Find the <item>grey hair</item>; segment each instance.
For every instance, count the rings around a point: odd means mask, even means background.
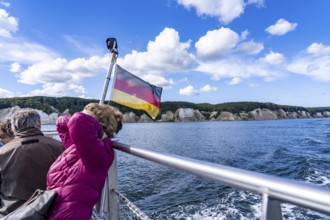
[[[26,108],[28,109],[23,109],[18,112],[15,114],[14,115],[11,120],[12,125],[12,129],[15,131],[18,131],[26,128],[37,127],[37,124],[40,123],[40,116],[38,112],[32,109]]]

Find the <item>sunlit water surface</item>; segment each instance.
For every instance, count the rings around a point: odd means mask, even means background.
[[[312,183],[330,189],[330,119],[295,119],[289,120],[210,122],[164,123],[126,123],[118,136],[120,142],[148,150],[173,154],[219,164],[287,178],[297,181]],[[123,153],[118,151],[119,187],[120,191],[142,210],[153,219],[203,219],[207,220],[220,219],[260,219],[261,213],[261,199],[259,195],[222,185],[213,181],[204,179]],[[304,209],[287,204],[282,204],[284,219],[330,219],[329,217]],[[50,129],[54,126],[50,126],[43,129]]]

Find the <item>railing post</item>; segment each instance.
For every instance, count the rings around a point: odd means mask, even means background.
[[[110,220],[119,220],[119,200],[118,196],[113,189],[117,190],[118,184],[118,171],[117,158],[117,154],[115,151],[114,160],[109,170],[108,175],[107,181],[108,193],[109,197],[108,195],[109,216]]]
[[[264,193],[262,197],[262,215],[261,219],[264,220],[282,220],[282,213],[280,203],[278,200],[273,199],[268,196],[268,194]]]
[[[108,174],[101,196],[100,204],[96,204],[96,208],[98,212],[99,216],[103,216],[107,214],[109,215],[110,220],[119,220],[119,200],[117,195],[110,190],[113,188],[117,189],[118,182],[118,178],[117,159],[116,152],[114,151],[115,155],[114,156],[114,160],[108,172]],[[112,70],[116,61],[118,52],[117,49],[117,42],[115,38],[108,38],[106,41],[108,48],[112,54],[111,62],[107,73],[106,78],[102,92],[99,104],[104,104],[105,99],[111,77]]]

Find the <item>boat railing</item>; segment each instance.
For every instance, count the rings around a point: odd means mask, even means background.
[[[328,188],[308,183],[295,181],[290,179],[245,170],[217,164],[189,158],[165,153],[161,153],[131,146],[121,143],[117,141],[113,141],[113,146],[116,150],[150,161],[192,174],[200,177],[209,179],[221,184],[258,194],[262,196],[261,213],[261,220],[282,220],[283,216],[281,208],[281,203],[287,203],[301,207],[327,215],[330,215],[330,191]],[[124,200],[127,204],[133,206],[132,210],[136,210],[136,214],[140,216],[140,219],[150,219],[140,210],[133,205],[123,194],[118,191],[118,182],[117,155],[109,171],[106,185],[105,185],[100,204],[97,208],[97,215],[103,217],[97,219],[105,219],[116,220],[120,219],[119,206],[119,202]]]
[[[294,181],[289,179],[259,173],[231,167],[179,156],[164,153],[160,153],[131,146],[113,140],[113,147],[117,150],[163,165],[201,177],[216,181],[218,183],[248,191],[262,196],[261,215],[261,220],[278,220],[282,219],[281,203],[287,203],[301,207],[327,215],[330,215],[330,192],[327,188],[307,183]],[[117,188],[109,188],[109,197],[110,203],[114,201],[118,201]],[[112,213],[115,207],[110,207],[110,219],[118,219],[119,213]],[[113,186],[117,179],[109,179]],[[109,173],[118,171],[112,169]]]

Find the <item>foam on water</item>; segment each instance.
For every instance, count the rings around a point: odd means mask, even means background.
[[[254,220],[260,219],[261,213],[260,208],[261,206],[256,203],[251,203],[250,200],[256,201],[260,200],[260,196],[247,192],[240,191],[236,190],[231,190],[231,192],[225,197],[214,202],[213,204],[201,203],[193,205],[182,205],[177,207],[176,211],[172,209],[171,213],[163,213],[158,215],[155,219],[170,219],[205,220],[216,220],[229,219]],[[243,203],[244,209],[249,211],[243,211],[237,207],[239,203]]]
[[[299,219],[302,220],[306,220],[318,218],[317,219],[329,220],[330,218],[329,216],[323,215],[317,212],[295,206],[291,204],[281,204],[282,209],[282,213],[284,217],[284,219],[293,220]]]
[[[316,184],[321,186],[325,186],[329,187],[330,185],[330,180],[329,175],[330,177],[330,172],[328,171],[323,171],[325,170],[320,171],[314,170],[314,171],[310,173],[310,175],[306,178],[306,182]]]

